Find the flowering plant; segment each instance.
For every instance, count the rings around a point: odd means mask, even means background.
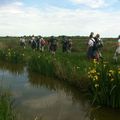
[[[94,60],[92,66],[93,67],[89,67],[88,72],[88,77],[90,80],[90,89],[92,96],[91,94],[92,102],[93,104],[97,104],[98,105],[111,107],[116,108],[120,108],[120,91],[119,93],[120,89],[120,67],[116,66],[111,66],[109,63],[105,62],[98,63],[96,60]]]

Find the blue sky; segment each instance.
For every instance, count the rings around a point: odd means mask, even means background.
[[[37,35],[40,34],[44,36],[55,35],[87,35],[92,31],[96,33],[100,33],[102,37],[103,36],[118,36],[120,30],[119,25],[120,27],[120,9],[119,4],[120,6],[120,0],[0,0],[0,35],[28,35],[33,34]]]

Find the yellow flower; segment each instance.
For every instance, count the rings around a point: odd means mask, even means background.
[[[96,76],[98,75],[94,76],[95,80],[98,80],[98,76]]]
[[[118,68],[118,74],[120,74],[120,68]]]
[[[88,78],[91,78],[91,75],[88,75]]]
[[[113,70],[109,70],[109,72],[113,74],[115,72]]]
[[[97,75],[100,75],[100,73],[97,73]]]
[[[111,82],[114,81],[114,78],[111,78]]]
[[[79,69],[81,67],[77,66],[76,68]]]
[[[89,72],[93,73],[96,73],[96,70],[94,69]]]
[[[103,64],[104,68],[106,67],[105,63],[104,66]]]
[[[108,76],[111,77],[112,76],[111,73],[108,73]]]
[[[99,84],[95,84],[95,88],[98,88],[99,86]]]
[[[96,58],[95,60],[94,58],[93,63],[96,64],[97,62]]]

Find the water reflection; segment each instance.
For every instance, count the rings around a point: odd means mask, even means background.
[[[33,73],[29,72],[28,75],[29,81],[31,84],[32,85],[35,87],[42,87],[40,86],[47,88],[52,91],[64,91],[67,95],[68,96],[72,96],[73,103],[74,102],[80,102],[84,105],[86,104],[87,100],[85,94],[84,94],[80,91],[81,90],[77,88],[73,86],[72,86],[69,84],[67,82],[55,79],[43,76]]]
[[[24,72],[24,68],[25,68],[23,64],[12,64],[5,62],[7,63],[3,62],[0,61],[0,69],[2,70],[6,70],[13,74],[22,74]]]

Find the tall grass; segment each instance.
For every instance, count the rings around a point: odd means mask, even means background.
[[[11,99],[10,95],[6,92],[0,92],[0,120],[15,120],[15,114],[13,110],[12,100]]]
[[[49,55],[48,57],[47,55],[43,53],[44,54],[39,55],[39,54],[32,55],[28,63],[28,68],[29,70],[34,72],[39,73],[42,75],[49,76],[53,76],[54,75],[53,64],[51,59]]]
[[[44,75],[50,77],[59,78],[57,79],[68,81],[70,83],[75,85],[76,86],[83,88],[83,86],[86,87],[83,85],[87,85],[86,76],[86,62],[88,61],[84,61],[84,65],[80,60],[81,56],[79,56],[75,58],[72,55],[66,54],[53,56],[48,53],[41,53],[43,54],[38,55],[40,54],[34,54],[29,60],[28,64],[28,68],[30,71],[40,73],[38,74]],[[82,74],[85,73],[84,75]],[[81,70],[82,68],[82,72]]]

